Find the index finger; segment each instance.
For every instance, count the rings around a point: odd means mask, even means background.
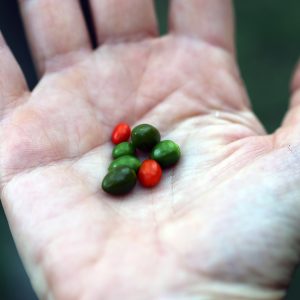
[[[211,44],[225,49],[233,53],[235,52],[234,39],[234,21],[232,5],[232,0],[190,0],[186,1],[182,0],[171,0],[170,23],[170,30],[177,34],[189,35],[203,40]]]

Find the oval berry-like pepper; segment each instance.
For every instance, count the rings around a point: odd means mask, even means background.
[[[124,123],[120,123],[114,128],[111,139],[114,144],[116,144],[116,145],[126,141],[130,138],[131,132],[131,130],[128,124]]]
[[[162,176],[162,170],[159,164],[154,160],[149,159],[144,161],[139,169],[138,174],[138,178],[141,185],[148,188],[156,186],[160,181]]]
[[[153,126],[148,124],[143,124],[136,126],[132,131],[131,136],[132,142],[135,147],[143,151],[150,151],[156,144],[160,142],[160,138],[161,138],[159,131]]]
[[[132,169],[136,172],[137,172],[141,165],[141,163],[139,159],[133,156],[127,155],[126,155],[118,158],[111,162],[111,163],[108,169],[110,171],[116,168],[121,167],[128,167]]]
[[[137,179],[136,174],[131,168],[125,167],[120,167],[112,170],[106,175],[102,182],[102,189],[106,192],[113,195],[121,195],[129,193],[135,186],[136,184]]]
[[[112,154],[113,158],[116,159],[123,156],[128,155],[135,155],[135,149],[132,143],[126,142],[122,142],[114,147]]]
[[[165,140],[163,141],[162,141],[154,147],[151,153],[151,158],[157,161],[161,166],[165,168],[170,167],[174,165],[179,161],[181,154],[180,148],[177,144],[170,140]]]

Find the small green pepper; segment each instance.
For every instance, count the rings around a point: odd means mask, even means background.
[[[135,155],[135,149],[132,143],[126,142],[122,142],[114,147],[112,154],[113,158],[116,159],[123,156],[128,155]]]
[[[136,173],[141,165],[141,163],[139,159],[133,156],[127,155],[126,155],[118,158],[113,161],[112,162],[109,167],[108,170],[110,171],[116,168],[121,167],[128,167],[132,169],[133,169]]]
[[[177,144],[170,140],[165,140],[156,145],[153,149],[151,153],[151,158],[157,161],[161,166],[165,168],[170,167],[174,165],[179,161],[181,154],[179,146]]]
[[[160,142],[160,134],[158,130],[154,127],[152,125],[146,124],[142,124],[137,126],[132,130],[131,136],[132,142],[135,147],[143,151],[148,151],[152,150],[153,147]]]
[[[137,179],[136,174],[131,168],[125,167],[120,167],[114,169],[108,173],[105,177],[102,182],[102,189],[106,192],[113,195],[121,195],[129,193],[135,186],[136,184]]]

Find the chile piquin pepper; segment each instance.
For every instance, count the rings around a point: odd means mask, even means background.
[[[106,192],[113,195],[121,195],[129,193],[135,186],[136,184],[137,179],[136,174],[131,168],[125,167],[120,167],[112,170],[107,174],[103,180],[102,185],[102,189]]]
[[[131,137],[132,142],[135,147],[143,151],[151,151],[154,146],[160,142],[160,134],[158,130],[153,126],[148,124],[142,124],[137,126],[132,130]]]
[[[129,137],[130,139],[131,130],[128,124],[124,123],[119,123],[114,129],[111,138],[112,142],[117,145],[118,144],[122,142],[128,141]]]
[[[116,159],[123,156],[128,155],[135,155],[135,149],[132,143],[126,142],[122,142],[114,147],[112,154],[113,158]]]
[[[126,123],[121,123],[116,126],[112,135],[112,142],[116,144],[112,152],[112,155],[114,159],[109,166],[109,171],[103,180],[102,185],[103,190],[108,193],[114,195],[122,195],[131,191],[136,184],[137,178],[139,179],[141,185],[147,188],[153,187],[160,183],[162,175],[162,167],[165,168],[170,167],[177,163],[180,158],[181,154],[179,146],[171,140],[160,141],[160,133],[154,126],[147,124],[138,125],[131,132],[129,127]],[[135,156],[136,152],[136,148],[140,150],[150,152],[151,159],[147,159],[141,164],[140,160]],[[131,133],[131,143],[127,141],[130,137]]]
[[[162,170],[159,164],[154,160],[152,160],[148,159],[143,162],[138,172],[138,178],[141,185],[148,188],[156,186],[160,181],[161,179],[162,174]]]
[[[139,159],[133,156],[127,155],[126,155],[118,158],[113,161],[112,162],[109,167],[108,170],[110,171],[116,168],[121,167],[128,167],[132,169],[133,169],[136,173],[141,165],[141,163]]]
[[[164,168],[170,167],[174,165],[179,161],[181,154],[181,153],[180,149],[178,145],[172,141],[168,140],[164,140],[166,141],[162,141],[154,147],[151,153],[151,158],[155,160]]]

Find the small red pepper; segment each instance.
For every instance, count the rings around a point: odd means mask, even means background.
[[[113,143],[117,145],[118,144],[122,142],[128,141],[128,138],[129,140],[131,134],[131,130],[128,124],[124,123],[120,123],[114,128],[111,139]]]
[[[159,164],[154,160],[149,159],[144,161],[139,169],[138,174],[138,179],[142,186],[147,187],[153,187],[157,185],[160,181],[162,176],[162,170]]]

